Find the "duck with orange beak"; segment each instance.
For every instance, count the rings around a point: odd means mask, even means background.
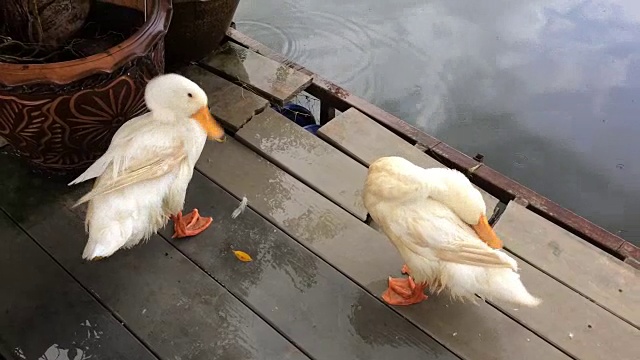
[[[116,132],[106,153],[69,185],[96,178],[93,189],[78,201],[75,206],[88,201],[86,224],[89,237],[82,256],[89,261],[107,257],[122,248],[129,248],[149,238],[168,222],[170,218],[174,221],[174,237],[194,236],[205,230],[212,222],[212,217],[200,217],[197,208],[187,215],[182,215],[187,187],[192,177],[195,165],[208,139],[224,143],[225,131],[209,112],[207,95],[197,84],[182,76],[175,74],[165,74],[150,80],[145,90],[145,102],[150,111],[125,123]]]
[[[514,304],[535,307],[541,302],[529,293],[520,280],[516,261],[501,249],[502,243],[489,224],[485,214],[486,206],[481,194],[460,171],[444,168],[424,169],[401,157],[382,157],[370,165],[363,193],[364,204],[372,218],[380,227],[396,248],[405,262],[402,272],[408,274],[408,278],[388,278],[388,288],[382,296],[383,300],[392,305],[409,305],[419,303],[428,297],[423,293],[426,288],[438,292],[446,288],[454,298],[465,298],[475,302],[476,294],[486,299],[507,301]]]

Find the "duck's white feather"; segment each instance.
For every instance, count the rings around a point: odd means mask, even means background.
[[[403,239],[408,239],[402,243],[417,254],[423,255],[427,252],[432,253],[441,261],[485,267],[506,268],[517,270],[517,264],[508,257],[503,257],[501,252],[491,248],[477,238],[474,234],[469,232],[470,228],[465,224],[449,209],[439,202],[427,198],[416,211],[409,210],[404,220],[390,225],[391,231],[397,234]],[[426,217],[421,215],[427,208],[431,216]]]
[[[164,74],[150,81],[145,90],[145,100],[150,112],[130,120],[120,127],[113,137],[107,152],[69,185],[96,178],[93,189],[75,204],[89,203],[85,222],[89,238],[83,253],[84,260],[111,256],[117,249],[130,247],[148,238],[166,223],[171,215],[177,214],[183,207],[187,187],[193,174],[194,166],[202,151],[207,138],[207,131],[194,115],[203,108],[206,112],[208,102],[206,94],[199,86],[184,77],[174,74]]]
[[[364,203],[373,219],[396,247],[409,268],[415,281],[419,283],[426,283],[437,292],[447,287],[453,297],[474,300],[476,293],[484,298],[507,301],[528,306],[536,306],[541,301],[529,294],[520,280],[516,261],[505,252],[489,247],[460,216],[473,217],[470,207],[476,210],[475,220],[486,209],[480,194],[460,172],[448,169],[423,169],[402,158],[389,157],[380,159],[371,165],[364,190]]]
[[[79,176],[67,185],[74,185],[98,177],[103,174],[106,169],[112,162],[119,152],[121,155],[122,144],[131,140],[131,138],[145,130],[145,127],[149,127],[151,119],[153,120],[151,113],[146,113],[124,123],[114,135],[106,152],[99,158],[87,169]],[[116,172],[120,169],[116,166],[112,169]]]
[[[162,122],[152,117],[147,117],[136,126],[119,129],[124,131],[109,149],[109,156],[104,158],[105,166],[94,185],[93,189],[79,200],[76,205],[89,201],[86,223],[89,238],[82,257],[87,259],[110,256],[120,248],[128,248],[151,236],[168,221],[169,216],[182,210],[186,190],[193,173],[193,168],[206,140],[206,134],[194,124],[183,129]]]
[[[147,134],[142,134],[134,141],[129,142],[114,150],[109,161],[100,175],[104,174],[110,166],[113,170],[111,176],[107,176],[94,186],[91,192],[79,199],[75,206],[88,201],[100,195],[104,195],[132,184],[149,180],[174,172],[187,157],[184,141],[181,137],[174,134],[164,142],[160,144],[147,144],[145,140],[151,140]]]

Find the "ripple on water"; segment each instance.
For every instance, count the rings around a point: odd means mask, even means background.
[[[442,94],[447,92],[443,89],[433,89],[443,81],[420,71],[408,77],[402,77],[408,73],[400,68],[414,66],[431,57],[420,44],[413,44],[409,38],[397,34],[407,29],[397,27],[384,18],[363,14],[338,14],[298,9],[279,14],[277,20],[270,18],[264,20],[252,19],[237,21],[238,28],[271,47],[296,62],[327,78],[361,97],[380,106],[392,99],[397,99],[398,103],[402,103],[402,109],[396,109],[395,113],[417,118],[415,122],[420,123],[433,122],[433,115],[442,111]],[[382,81],[394,76],[398,76],[397,81],[389,83]],[[421,91],[424,85],[431,91]],[[263,21],[271,21],[277,25],[270,24]],[[326,56],[332,53],[336,56]]]
[[[273,50],[285,55],[289,53],[290,42],[286,34],[280,27],[266,23],[250,20],[236,20],[236,25],[241,28],[252,37],[262,42]]]
[[[514,158],[515,158],[513,163],[514,167],[519,168],[526,168],[526,166],[529,161],[528,157],[524,154],[519,152],[515,152],[517,153],[514,153]]]
[[[368,49],[371,42],[370,38],[363,26],[355,21],[329,13],[304,11],[293,14],[286,14],[278,20],[278,26],[256,21],[237,21],[238,27],[252,36],[276,48],[288,58],[309,68],[313,71],[329,78],[333,81],[367,98],[374,95],[378,80],[373,69],[373,60],[374,54]],[[329,53],[335,53],[336,56],[328,57]]]

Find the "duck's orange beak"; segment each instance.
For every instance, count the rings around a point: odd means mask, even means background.
[[[207,134],[209,138],[218,142],[223,142],[226,140],[226,136],[224,130],[220,124],[214,119],[209,110],[207,106],[203,106],[195,113],[191,117],[197,121],[200,124]]]
[[[487,219],[485,215],[481,215],[480,219],[476,225],[472,225],[472,227],[482,241],[484,241],[486,244],[495,249],[502,249],[503,245],[502,241],[498,237],[494,230],[489,224]]]

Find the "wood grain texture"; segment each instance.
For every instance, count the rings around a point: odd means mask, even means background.
[[[157,359],[143,345],[102,306],[0,210],[0,236],[1,241],[0,262],[0,342],[0,357],[4,356],[8,359],[39,359],[44,358],[55,359],[57,355],[67,354],[69,359],[82,358],[102,359],[131,358],[146,360]]]
[[[417,328],[383,304],[336,270],[249,208],[233,220],[231,215],[240,202],[198,172],[189,185],[186,203],[187,208],[198,208],[201,213],[214,217],[214,223],[201,235],[185,241],[174,241],[179,249],[244,303],[266,318],[272,324],[315,359],[382,359],[404,358],[413,359],[458,359],[454,355]],[[232,250],[240,250],[249,254],[254,261],[241,263],[233,254]],[[173,230],[168,228],[161,233],[170,238]]]
[[[314,77],[313,83],[307,88],[307,92],[321,100],[326,106],[334,108],[339,111],[346,111],[352,107],[356,108],[385,126],[423,146],[430,148],[429,153],[444,159],[454,167],[461,169],[468,169],[479,164],[477,161],[400,119],[333,83],[310,71],[303,66],[294,62],[233,28],[229,28],[226,33],[229,39],[276,61],[286,62],[297,70]],[[600,245],[625,258],[634,258],[627,263],[640,268],[640,248],[628,242],[579,216],[485,165],[475,171],[473,177],[493,193],[503,199],[523,198],[527,200],[531,206],[548,218],[557,221],[589,241]]]
[[[246,196],[250,207],[376,296],[380,295],[385,288],[388,275],[398,276],[403,263],[397,252],[386,238],[333,203],[235,140],[231,138],[224,144],[207,144],[197,165],[198,169],[227,191],[238,197]],[[534,334],[486,303],[472,304],[452,303],[446,295],[439,296],[431,295],[428,301],[415,306],[393,308],[462,358],[475,360],[494,359],[568,359],[565,355]]]
[[[318,135],[334,146],[367,166],[380,157],[391,156],[400,156],[423,168],[446,167],[421,151],[354,108],[350,108],[319,129]],[[489,217],[499,201],[493,196],[476,186],[482,195],[487,207]]]
[[[537,333],[576,358],[583,360],[594,360],[610,358],[625,360],[637,359],[638,352],[640,348],[638,341],[640,337],[640,331],[636,328],[530,265],[526,261],[519,260],[521,278],[528,290],[536,296],[544,300],[537,308],[519,308],[509,304],[501,303],[495,303],[498,307]]]
[[[502,310],[525,324],[546,339],[550,340],[572,355],[587,359],[614,353],[620,358],[627,358],[629,354],[626,349],[633,345],[631,339],[639,335],[637,330],[582,297],[550,277],[521,261],[521,265],[524,269],[523,282],[532,293],[543,297],[544,305],[541,309],[515,309],[510,306],[501,306]],[[381,156],[400,155],[421,166],[433,165],[433,160],[400,138],[355,110],[350,109],[320,129],[319,133],[337,146],[343,147],[346,151],[367,164]],[[531,244],[539,243],[539,240],[520,235],[520,229],[524,224],[516,224],[508,234],[500,234],[504,241]],[[585,318],[599,323],[598,327],[594,327],[574,341],[569,341],[569,330],[562,332],[568,328],[580,329],[587,327]],[[541,223],[529,227],[539,229],[554,225],[542,219]],[[617,349],[611,341],[615,339],[620,343],[627,343],[627,348]],[[505,221],[512,221],[511,217],[507,219],[500,218],[495,229],[502,229]],[[527,248],[518,253],[528,260],[531,249]],[[579,270],[564,268],[563,273]],[[553,316],[540,316],[541,313],[555,315]],[[547,240],[548,236],[543,235],[539,237]]]
[[[271,108],[267,108],[263,112],[256,116],[241,129],[237,132],[236,137],[262,155],[311,187],[339,205],[361,220],[366,220],[367,212],[363,205],[362,192],[367,173],[367,168],[299,126]]]
[[[312,77],[296,70],[284,63],[277,62],[231,42],[227,42],[217,51],[211,54],[201,61],[203,65],[216,71],[233,81],[238,81],[248,88],[275,103],[282,106],[306,88],[312,81]]]
[[[636,327],[640,327],[640,271],[626,264],[514,202],[510,202],[506,210],[502,215],[495,228],[507,248],[536,267],[615,314],[625,319]]]
[[[87,190],[87,186],[80,186],[69,189],[62,183],[34,176],[2,156],[0,166],[9,172],[0,181],[2,187],[11,193],[0,200],[0,206],[17,219],[22,227],[46,249],[64,268],[93,293],[160,357],[170,359],[308,359],[301,352],[264,321],[161,237],[155,235],[146,243],[127,250],[120,250],[107,259],[87,263],[80,258],[86,241],[83,223],[84,207],[69,209],[78,197]]]

